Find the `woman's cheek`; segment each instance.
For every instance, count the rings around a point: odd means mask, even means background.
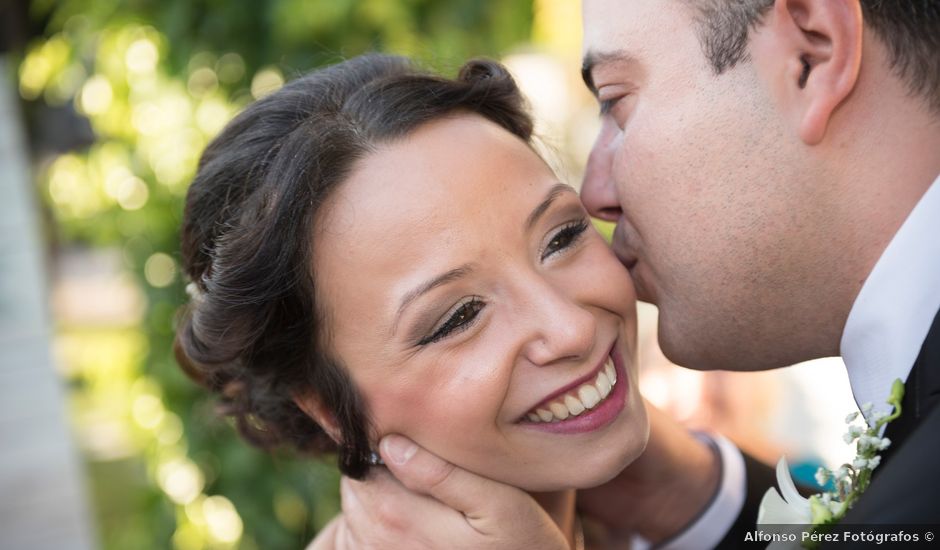
[[[363,386],[362,393],[378,439],[390,433],[409,435],[414,427],[427,412],[428,407],[424,402],[427,392],[420,391],[418,386],[414,384],[405,384],[385,383],[377,382]]]
[[[410,437],[425,446],[441,446],[437,440],[454,441],[454,434],[463,434],[472,429],[481,411],[474,403],[480,401],[478,392],[473,390],[473,385],[464,380],[459,381],[435,379],[431,375],[393,385],[378,383],[367,392],[366,400],[373,418],[378,437],[391,433],[399,433]]]
[[[591,261],[595,268],[595,275],[590,280],[597,280],[603,287],[602,292],[616,301],[617,309],[625,313],[635,308],[637,298],[632,279],[629,272],[606,244],[602,243],[600,247],[594,248]]]

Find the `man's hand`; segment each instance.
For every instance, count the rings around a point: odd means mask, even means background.
[[[342,515],[329,525],[310,547],[341,550],[386,549],[391,548],[459,550],[569,549],[565,538],[551,518],[530,495],[518,489],[475,475],[446,462],[403,437],[392,435],[383,439],[380,449],[389,471],[376,467],[363,482],[343,478],[341,483]]]
[[[670,417],[647,402],[648,415],[651,423],[650,436],[646,450],[638,459],[612,480],[596,488],[578,491],[578,507],[581,512],[604,525],[615,538],[626,538],[636,532],[654,544],[665,540],[680,532],[701,513],[717,490],[720,476],[720,462],[708,446],[697,439]]]

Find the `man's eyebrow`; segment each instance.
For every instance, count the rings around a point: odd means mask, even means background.
[[[535,207],[526,220],[524,228],[527,232],[535,225],[540,217],[546,212],[557,197],[566,192],[575,193],[574,189],[569,185],[562,183],[556,183],[549,191],[545,198]]]
[[[596,96],[597,92],[593,78],[593,71],[596,66],[613,62],[631,62],[635,60],[633,56],[624,50],[618,50],[607,52],[588,51],[583,58],[581,72],[583,81],[589,90]]]
[[[405,294],[399,306],[396,316],[396,320],[393,328],[393,332],[397,331],[398,322],[404,309],[412,302],[422,295],[436,288],[461,278],[469,274],[474,270],[472,264],[465,264],[441,274],[427,281]]]

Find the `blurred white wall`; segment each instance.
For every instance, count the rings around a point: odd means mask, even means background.
[[[0,549],[63,550],[87,550],[95,546],[83,482],[83,472],[66,423],[65,396],[53,367],[50,346],[51,327],[48,313],[42,252],[46,249],[40,238],[36,201],[32,189],[15,85],[11,77],[15,72],[6,56],[0,56],[0,443]]]

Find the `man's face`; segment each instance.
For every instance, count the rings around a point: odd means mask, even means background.
[[[819,207],[812,199],[814,179],[807,177],[808,163],[799,162],[805,151],[774,100],[772,76],[762,60],[746,61],[718,76],[703,55],[690,8],[675,0],[584,0],[585,76],[602,105],[602,127],[590,156],[581,195],[591,214],[617,223],[612,248],[634,276],[639,297],[660,306],[660,344],[669,358],[691,368],[749,370],[781,366],[802,360],[804,351],[786,345],[787,334],[799,327],[800,320],[789,315],[817,255],[813,235],[821,227]]]

